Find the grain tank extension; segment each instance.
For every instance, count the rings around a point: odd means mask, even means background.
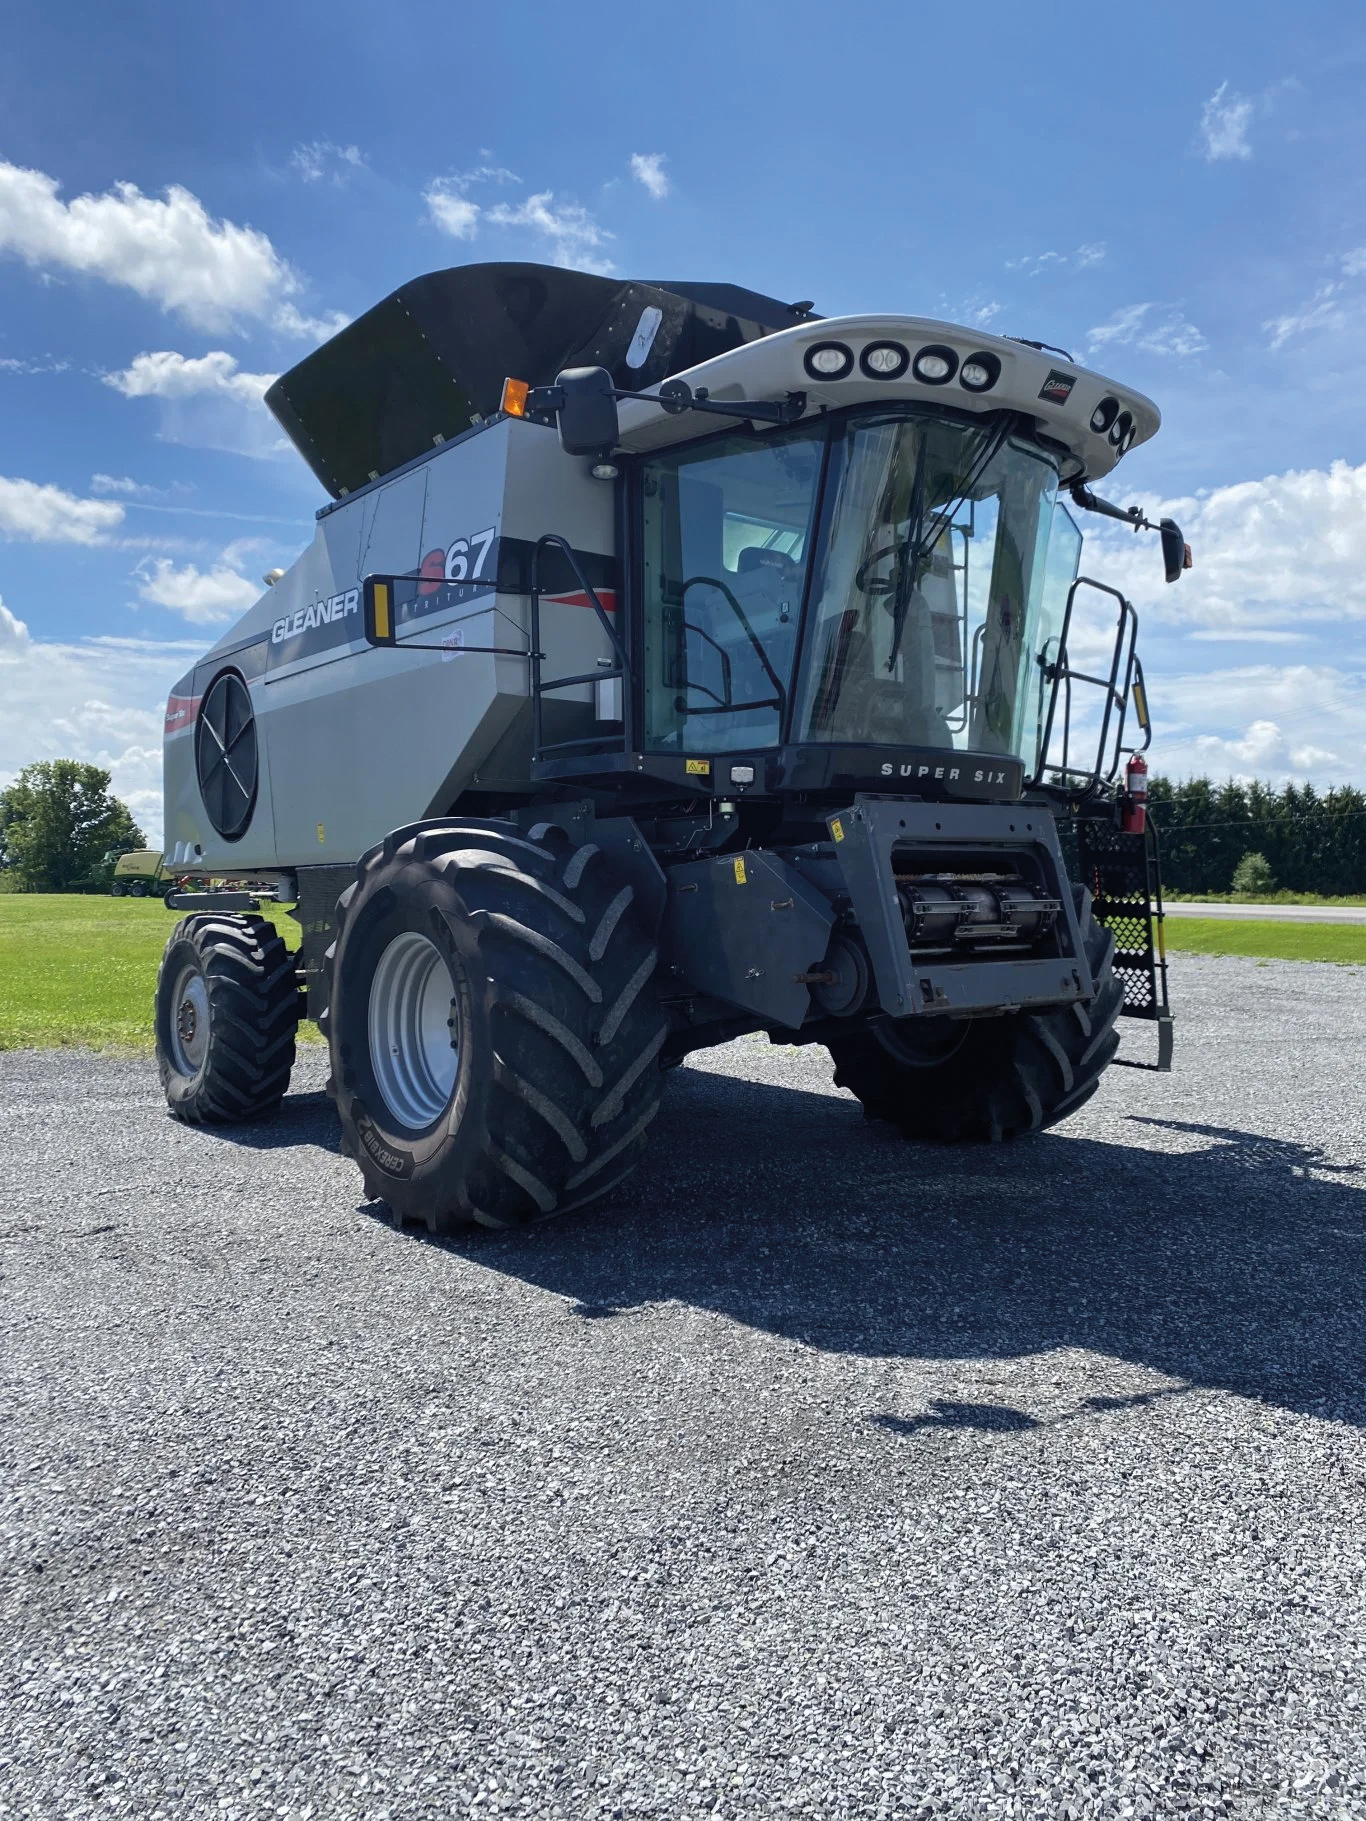
[[[891,313],[830,319],[727,284],[620,281],[528,265],[482,265],[431,274],[403,287],[279,379],[266,400],[329,495],[310,546],[172,692],[166,726],[167,868],[216,883],[169,899],[181,911],[157,984],[157,1052],[172,1111],[190,1121],[227,1123],[268,1113],[286,1090],[301,1015],[326,1032],[343,1139],[372,1196],[439,1232],[460,1221],[511,1226],[573,1208],[609,1190],[638,1162],[670,1068],[690,1050],[752,1032],[829,1049],[838,1082],[913,1139],[1003,1140],[1055,1123],[1089,1099],[1114,1054],[1124,1004],[1157,1017],[1165,1065],[1171,1028],[1155,945],[1156,857],[1120,776],[1125,753],[1149,738],[1132,607],[1080,574],[1079,509],[1159,532],[1169,580],[1190,561],[1177,526],[1105,504],[1091,489],[1160,424],[1149,400],[1042,345]],[[1095,588],[1115,617],[1112,660],[1083,674],[1067,657],[1074,601]],[[263,881],[300,923],[297,951],[259,914]]]

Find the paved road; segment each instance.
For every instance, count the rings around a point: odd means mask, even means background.
[[[1098,1099],[1061,1132],[997,1151],[909,1149],[833,1090],[822,1054],[739,1043],[674,1078],[648,1168],[604,1210],[527,1233],[426,1244],[362,1206],[311,1056],[280,1119],[231,1139],[171,1125],[149,1066],[52,1055],[0,1056],[0,1409],[0,1816],[47,1818],[636,1817],[1358,1816],[1366,1812],[1366,1336],[1363,1303],[1366,1036],[1354,982],[1339,968],[1177,957],[1178,1073],[1112,1072]]]
[[[1290,904],[1259,905],[1255,904],[1191,901],[1174,902],[1168,901],[1163,906],[1168,916],[1231,919],[1267,919],[1276,921],[1366,924],[1366,907],[1342,906],[1302,906]]]

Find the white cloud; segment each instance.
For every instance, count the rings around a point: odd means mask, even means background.
[[[1169,776],[1205,775],[1268,779],[1274,782],[1307,781],[1323,786],[1366,778],[1366,685],[1361,678],[1329,666],[1247,666],[1211,672],[1159,675],[1150,670],[1150,694],[1156,725],[1155,768]]]
[[[17,619],[0,599],[0,651],[7,649],[14,651],[31,643],[26,623]]]
[[[641,183],[655,201],[663,200],[669,193],[670,187],[669,180],[662,168],[667,159],[660,153],[644,154],[635,153],[630,156],[630,169],[633,177]]]
[[[8,357],[0,358],[0,371],[26,375],[62,373],[69,370],[71,362],[64,360],[57,360],[50,356],[34,358]]]
[[[1106,242],[1085,243],[1069,254],[1049,250],[1041,254],[1024,256],[1019,259],[1006,262],[1006,271],[1023,271],[1027,276],[1037,276],[1051,269],[1085,270],[1103,262],[1107,251]]]
[[[455,179],[440,179],[434,181],[423,194],[432,221],[444,232],[458,239],[474,238],[481,212],[481,206],[462,195]]]
[[[1325,329],[1338,329],[1346,326],[1350,316],[1342,297],[1343,285],[1338,282],[1331,282],[1319,288],[1310,300],[1295,311],[1269,320],[1262,325],[1272,335],[1270,349],[1277,350],[1293,337]]]
[[[0,787],[11,781],[22,767],[37,760],[65,757],[99,765],[111,772],[113,790],[128,805],[154,846],[161,843],[162,727],[166,695],[192,662],[198,646],[123,639],[64,643],[32,638],[21,621],[0,602],[0,697],[6,708],[0,719]]]
[[[136,500],[159,499],[164,497],[164,490],[137,482],[128,476],[114,476],[97,472],[91,476],[91,492],[101,495],[117,495]]]
[[[1087,331],[1087,344],[1091,352],[1109,345],[1134,345],[1147,352],[1162,355],[1190,356],[1203,351],[1208,345],[1206,338],[1179,310],[1145,301],[1118,309],[1107,321]]]
[[[1194,554],[1195,567],[1172,586],[1165,585],[1156,539],[1150,534],[1109,533],[1083,513],[1088,571],[1119,587],[1149,613],[1186,632],[1299,632],[1307,627],[1366,621],[1366,467],[1337,462],[1327,470],[1292,471],[1169,502],[1144,497],[1144,511],[1151,520],[1168,515],[1180,523]],[[1116,476],[1104,491],[1124,504],[1129,499]]]
[[[523,180],[502,167],[484,165],[470,171],[434,179],[422,194],[431,220],[441,231],[459,240],[473,240],[486,226],[529,230],[547,243],[550,256],[559,266],[601,273],[613,271],[612,265],[598,252],[613,238],[580,204],[566,203],[556,206],[552,190],[535,193],[516,206],[504,202],[488,207],[471,200],[467,192],[476,183],[519,183]]]
[[[503,203],[487,211],[486,220],[498,226],[530,229],[547,241],[555,264],[568,268],[603,273],[614,270],[610,263],[598,257],[597,251],[613,238],[581,205],[569,203],[555,207],[553,192],[547,190],[531,196],[515,208]]]
[[[287,334],[313,334],[313,319],[303,317],[288,300],[301,289],[300,280],[261,231],[210,216],[199,199],[181,185],[170,185],[161,198],[146,196],[133,183],[121,182],[102,195],[81,194],[67,204],[60,199],[58,181],[44,173],[0,160],[0,252],[11,252],[39,271],[67,271],[122,285],[202,329],[234,330],[244,318],[265,321]]]
[[[289,447],[271,416],[260,408],[264,394],[277,376],[241,370],[233,356],[219,349],[195,358],[174,351],[162,350],[138,355],[127,369],[103,375],[104,383],[131,399],[155,399],[161,407],[158,435],[164,441],[263,458]]]
[[[481,205],[469,199],[467,193],[472,185],[487,183],[496,185],[519,184],[523,181],[506,167],[484,164],[473,169],[432,180],[423,194],[430,218],[439,229],[457,239],[473,239],[484,211]]]
[[[1224,81],[1204,105],[1199,132],[1203,154],[1207,161],[1234,159],[1247,160],[1253,156],[1246,137],[1254,109],[1252,101],[1228,90],[1228,83]]]
[[[213,351],[201,357],[187,357],[171,350],[139,354],[127,369],[103,375],[105,383],[129,398],[184,399],[209,394],[257,405],[277,375],[242,371],[234,357],[223,351]]]
[[[1326,766],[1340,766],[1342,762],[1334,751],[1309,744],[1294,744],[1275,720],[1259,719],[1250,723],[1241,737],[1230,738],[1214,735],[1197,735],[1195,743],[1198,750],[1206,755],[1213,770],[1228,768],[1255,776],[1320,771]]]
[[[328,312],[321,316],[315,316],[302,312],[291,302],[285,301],[277,308],[272,324],[280,333],[319,343],[329,339],[347,325],[352,318],[342,312]]]
[[[233,619],[255,603],[264,588],[241,573],[236,560],[241,553],[241,546],[224,551],[222,558],[204,571],[192,562],[178,568],[170,558],[146,559],[136,567],[141,600],[177,612],[191,625],[214,625]]]
[[[59,487],[23,479],[0,477],[0,536],[19,541],[92,545],[102,543],[124,520],[124,507],[113,501],[81,498]]]
[[[1361,313],[1361,295],[1352,296],[1344,280],[1366,276],[1366,246],[1348,252],[1341,260],[1340,267],[1343,277],[1329,281],[1319,287],[1308,301],[1296,310],[1266,321],[1262,326],[1273,335],[1269,348],[1277,350],[1293,337],[1325,330],[1342,330],[1351,326]]]
[[[336,185],[341,186],[366,165],[365,155],[354,145],[340,146],[328,139],[320,139],[295,147],[289,162],[305,182],[319,182],[326,178]]]
[[[228,327],[238,315],[263,317],[298,284],[263,233],[226,221],[214,222],[194,195],[180,186],[170,186],[162,200],[145,196],[133,184],[123,183],[101,196],[80,195],[67,204],[59,200],[57,181],[43,173],[0,161],[0,246],[39,268],[57,267],[123,284],[202,327]]]

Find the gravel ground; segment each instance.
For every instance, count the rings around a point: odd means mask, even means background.
[[[337,1144],[316,1050],[275,1123],[228,1139],[170,1123],[150,1066],[53,1053],[0,1056],[4,1340],[0,1616],[0,1816],[393,1817],[1366,1816],[1366,1324],[1363,1320],[1363,975],[1343,968],[1177,957],[1178,1070],[1168,1078],[1116,1068],[1093,1104],[1058,1133],[995,1151],[908,1148],[831,1087],[825,1054],[740,1042],[675,1075],[648,1164],[611,1205],[529,1233],[430,1244],[375,1218]]]

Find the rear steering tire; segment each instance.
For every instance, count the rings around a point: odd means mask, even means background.
[[[327,1009],[319,1021],[328,1038],[344,1148],[360,1165],[369,1197],[438,1234],[471,1222],[504,1229],[567,1211],[613,1188],[636,1165],[660,1100],[660,1053],[668,1028],[652,986],[657,952],[635,919],[632,889],[614,877],[603,852],[546,823],[526,833],[512,823],[451,820],[400,828],[361,858],[358,878],[337,904],[338,935],[326,958]]]
[[[1094,1093],[1120,1042],[1114,1026],[1123,1004],[1123,988],[1113,974],[1114,937],[1094,920],[1089,891],[1073,886],[1080,930],[1095,989],[1091,1005],[965,1021],[934,1018],[908,1025],[892,1024],[829,1043],[837,1083],[861,1100],[867,1118],[889,1121],[908,1139],[936,1142],[998,1142],[1047,1128],[1078,1110]]]
[[[276,1110],[287,1088],[295,1057],[295,1037],[302,1006],[294,960],[274,926],[262,916],[209,913],[189,916],[177,924],[162,956],[155,996],[156,1053],[162,1083],[172,1115],[190,1124],[232,1124],[260,1118]]]

